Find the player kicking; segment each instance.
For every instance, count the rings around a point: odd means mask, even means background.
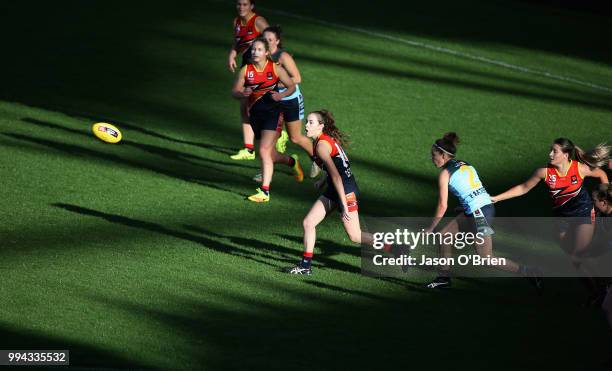
[[[455,132],[445,133],[444,137],[436,140],[431,149],[431,159],[434,165],[441,171],[438,177],[438,204],[432,224],[425,232],[432,232],[444,216],[448,205],[448,196],[449,190],[458,198],[463,209],[463,213],[459,215],[439,231],[443,234],[450,233],[454,235],[462,229],[481,234],[484,238],[484,242],[476,245],[476,251],[483,258],[488,257],[493,258],[492,243],[493,230],[491,224],[495,215],[495,208],[474,167],[465,161],[457,160],[455,156],[459,139]],[[491,265],[495,268],[513,273],[520,274],[528,278],[529,282],[539,290],[541,289],[541,280],[538,276],[535,269],[516,263],[509,259],[505,259],[505,265]],[[441,288],[451,287],[450,266],[441,266],[437,277],[425,287],[434,289]],[[450,258],[452,254],[452,245],[441,244],[440,249],[440,257]]]
[[[268,43],[264,38],[254,40],[252,47],[252,63],[243,67],[238,75],[231,94],[238,99],[248,98],[247,106],[249,111],[250,123],[256,138],[259,142],[259,149],[262,166],[263,179],[261,187],[257,189],[257,193],[247,198],[254,202],[268,202],[270,198],[270,187],[275,163],[285,163],[293,169],[295,179],[299,182],[303,182],[303,173],[297,155],[288,156],[279,154],[274,147],[277,137],[276,129],[281,119],[281,114],[279,103],[283,98],[292,94],[295,90],[295,85],[285,70],[270,60]],[[279,82],[283,83],[286,88],[282,93],[275,91]]]
[[[328,188],[315,202],[303,221],[304,233],[304,246],[303,259],[295,266],[287,271],[291,274],[309,275],[313,272],[311,266],[316,239],[316,226],[333,210],[338,206],[345,230],[352,242],[371,245],[373,241],[372,235],[361,231],[358,210],[358,200],[359,190],[354,176],[351,171],[349,161],[342,147],[347,141],[347,137],[337,128],[332,113],[326,110],[311,112],[307,117],[306,130],[307,136],[314,141],[314,159],[327,173],[327,177],[322,179],[315,183],[316,187],[320,188],[326,183]]]

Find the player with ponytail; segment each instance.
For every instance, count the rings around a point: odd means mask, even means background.
[[[482,257],[493,257],[491,236],[495,233],[491,226],[495,213],[495,208],[474,167],[466,162],[455,158],[459,141],[457,134],[450,132],[434,142],[431,149],[431,159],[434,165],[441,171],[438,177],[438,204],[433,221],[426,232],[433,232],[446,212],[448,205],[448,197],[449,189],[459,200],[464,211],[439,231],[443,234],[450,233],[454,235],[462,229],[481,234],[483,240],[483,244],[476,244],[476,251]],[[537,289],[541,289],[541,281],[535,269],[505,259],[505,265],[494,265],[495,268],[525,276]],[[450,266],[441,266],[437,277],[425,287],[433,289],[451,287]],[[452,256],[452,245],[442,244],[440,248],[440,256],[445,258]]]
[[[608,164],[610,152],[610,147],[604,144],[600,144],[590,151],[584,151],[566,138],[559,138],[553,141],[549,154],[549,161],[546,167],[536,169],[532,176],[523,183],[513,187],[506,191],[491,198],[493,202],[497,202],[524,195],[536,186],[540,181],[544,180],[553,202],[553,215],[560,218],[558,225],[558,236],[561,248],[569,254],[576,269],[581,271],[581,263],[582,257],[592,243],[595,229],[595,212],[593,203],[588,193],[583,186],[583,182],[586,177],[593,177],[598,179],[601,184],[608,184],[608,178],[606,174],[600,167]],[[597,287],[589,274],[582,269],[584,276],[582,280],[591,296],[596,295]]]
[[[309,113],[307,117],[306,130],[307,136],[313,140],[314,156],[315,161],[326,171],[327,176],[320,181],[316,183],[317,189],[327,183],[327,190],[319,197],[303,220],[304,234],[304,250],[303,257],[299,263],[287,272],[292,274],[311,275],[311,265],[316,238],[316,226],[334,209],[338,206],[345,230],[352,242],[369,245],[373,243],[372,235],[361,231],[358,210],[358,202],[359,190],[354,176],[351,171],[349,161],[343,149],[344,145],[348,144],[348,136],[339,130],[335,123],[332,113],[326,110],[320,110]]]
[[[513,187],[506,191],[491,198],[493,202],[497,202],[524,195],[536,186],[540,181],[544,180],[553,202],[553,214],[557,217],[572,218],[570,223],[565,223],[560,224],[559,236],[562,246],[571,256],[576,257],[585,251],[591,241],[594,230],[594,217],[595,213],[592,200],[583,186],[583,182],[586,177],[598,178],[601,184],[608,184],[608,179],[606,174],[600,167],[608,164],[610,147],[602,143],[587,153],[566,138],[558,138],[553,142],[549,154],[549,161],[546,167],[536,169],[532,176],[523,183]]]

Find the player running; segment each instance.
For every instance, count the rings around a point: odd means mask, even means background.
[[[463,212],[440,230],[442,234],[451,233],[455,235],[462,229],[481,234],[484,240],[483,244],[476,244],[476,251],[482,257],[494,257],[492,249],[492,236],[494,232],[491,225],[496,212],[488,193],[480,180],[475,168],[467,162],[455,159],[456,151],[459,139],[456,133],[450,131],[433,144],[431,151],[431,159],[434,165],[441,171],[438,177],[438,204],[434,218],[426,232],[433,232],[445,214],[448,206],[448,196],[449,190],[459,199]],[[491,265],[495,268],[525,276],[536,289],[541,289],[541,280],[537,275],[537,271],[527,266],[518,264],[506,258],[504,265]],[[451,287],[450,266],[441,266],[437,277],[425,287],[433,289]],[[440,248],[440,257],[450,258],[452,254],[452,245],[442,244]]]
[[[327,176],[314,184],[320,189],[326,182],[328,188],[315,202],[303,221],[304,233],[304,248],[303,257],[299,263],[286,272],[291,274],[312,275],[311,265],[316,238],[316,226],[333,210],[338,207],[341,214],[342,221],[346,232],[352,242],[371,245],[373,241],[372,235],[361,231],[358,210],[358,200],[359,190],[354,176],[351,171],[349,161],[342,147],[347,141],[347,136],[337,129],[332,113],[326,110],[320,110],[308,114],[305,127],[307,136],[313,140],[314,158],[327,172]]]
[[[304,118],[304,101],[299,84],[301,83],[301,75],[293,57],[282,47],[281,30],[280,26],[270,26],[263,31],[263,36],[268,42],[270,46],[271,59],[286,70],[293,81],[296,85],[296,91],[292,94],[281,101],[281,107],[289,138],[291,142],[300,146],[306,151],[312,160],[313,158],[313,145],[312,141],[302,134],[302,121]],[[284,152],[283,148],[278,148],[286,144],[287,134],[283,131],[277,145],[278,152]],[[315,161],[313,161],[309,177],[314,178],[319,174],[320,170]],[[284,88],[281,83],[278,90],[282,92]]]
[[[281,113],[279,103],[283,98],[292,94],[295,90],[295,85],[285,70],[269,59],[269,49],[267,41],[261,37],[252,42],[252,63],[245,65],[238,75],[231,94],[238,99],[247,98],[247,105],[251,126],[255,136],[259,141],[259,147],[263,176],[262,186],[257,189],[257,193],[247,198],[251,201],[258,202],[268,202],[270,198],[269,190],[274,168],[274,162],[285,163],[293,169],[295,179],[299,182],[303,182],[303,173],[297,155],[288,156],[279,154],[274,147],[277,137],[276,129],[281,119]],[[281,93],[275,90],[280,81],[287,89]]]
[[[527,181],[491,198],[492,202],[497,202],[524,195],[536,186],[540,181],[544,180],[553,202],[553,213],[555,217],[572,218],[563,220],[559,227],[559,238],[562,248],[570,254],[576,266],[580,265],[578,259],[579,255],[585,252],[593,237],[595,214],[592,201],[583,186],[583,182],[586,177],[598,178],[601,184],[608,184],[607,174],[599,168],[607,164],[611,147],[601,144],[587,153],[576,146],[567,138],[558,138],[552,144],[549,155],[549,161],[546,167],[538,168]]]
[[[237,0],[236,7],[238,15],[233,21],[234,35],[234,42],[228,56],[228,67],[231,72],[235,72],[237,67],[236,58],[239,54],[242,58],[241,67],[251,62],[251,47],[254,40],[260,36],[262,31],[269,25],[265,18],[259,15],[254,12],[255,4],[255,0]],[[235,154],[229,157],[234,160],[255,160],[254,141],[254,134],[249,122],[247,107],[245,98],[240,100],[240,112],[242,120],[244,147]]]

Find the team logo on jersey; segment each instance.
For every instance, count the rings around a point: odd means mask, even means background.
[[[235,31],[236,33],[240,33],[241,29],[241,26],[239,25],[237,25]]]
[[[252,31],[248,31],[247,33],[248,35],[252,35],[254,33]]]
[[[269,80],[273,80],[273,76],[272,72],[268,72],[267,75],[267,79]]]
[[[552,186],[550,187],[554,187],[554,186],[556,182],[556,175],[552,174],[550,174],[549,177],[548,183]]]
[[[573,184],[577,184],[578,182],[577,177],[576,175],[572,175],[571,178],[571,183]]]

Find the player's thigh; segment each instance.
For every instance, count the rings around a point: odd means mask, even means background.
[[[262,130],[261,133],[260,145],[260,149],[263,151],[269,151],[273,148],[274,148],[276,140],[277,140],[277,135],[276,131],[272,130]]]
[[[298,121],[294,121],[286,122],[286,127],[290,138],[293,139],[298,137],[302,135],[302,121],[300,120],[296,120]]]
[[[321,195],[314,203],[304,219],[304,228],[308,229],[316,227],[322,220],[324,220],[328,213],[332,211],[335,207],[335,203],[327,198]]]

